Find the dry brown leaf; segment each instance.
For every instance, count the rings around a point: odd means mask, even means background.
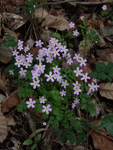
[[[110,55],[108,58],[109,52],[111,55],[110,50],[111,49],[106,48],[108,49],[102,49],[100,50],[96,49],[96,53],[98,56],[99,60],[106,61],[110,61],[109,58],[110,60]]]
[[[50,38],[52,37],[53,31],[44,29],[41,34],[41,39],[47,42],[49,42]]]
[[[6,139],[7,135],[7,129],[8,131],[7,127],[7,124],[6,119],[2,112],[1,111],[1,104],[0,107],[0,143],[1,143]]]
[[[95,148],[95,149],[104,150],[112,150],[113,148],[113,143],[109,138],[108,140],[107,136],[105,136],[95,131],[94,130],[91,134],[93,140],[93,144]]]
[[[109,83],[100,83],[99,86],[100,86],[99,89],[100,95],[107,98],[108,99],[112,99],[113,101],[113,83],[107,82]]]
[[[33,56],[37,56],[38,52],[40,48],[38,47],[33,48],[35,47],[33,47],[30,51],[31,54],[32,52]]]
[[[9,63],[11,60],[12,56],[12,52],[13,48],[9,48],[5,47],[2,45],[0,45],[0,62],[4,63],[5,64]]]
[[[16,122],[15,122],[13,117],[10,115],[6,117],[8,127],[9,126],[15,126],[16,124]]]
[[[15,91],[9,96],[11,97],[8,97],[2,105],[2,112],[9,112],[9,111],[12,107],[17,106],[20,102],[21,100],[18,95],[17,91]]]
[[[7,97],[1,94],[0,95],[0,104],[2,104],[5,100],[6,98]]]
[[[19,28],[26,23],[27,20],[26,20],[22,17],[19,15],[12,13],[5,13],[7,12],[3,13],[3,17],[7,18],[8,22],[7,25],[8,23],[8,28],[12,29],[14,31]]]
[[[28,45],[29,45],[30,48],[32,48],[35,42],[30,36],[26,43]]]
[[[1,78],[0,81],[0,88],[4,93],[6,91],[6,87],[4,82]]]
[[[62,31],[66,29],[69,29],[69,23],[64,17],[58,16],[57,16],[50,15],[46,16],[45,20],[42,22],[41,27],[45,27],[46,29],[50,28],[54,28],[59,30]]]
[[[39,23],[40,22],[45,18],[47,18],[45,17],[49,14],[48,13],[45,9],[41,8],[39,8],[35,10],[34,17],[38,19]]]

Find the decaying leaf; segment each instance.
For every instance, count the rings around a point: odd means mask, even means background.
[[[10,29],[14,29],[12,30],[14,31],[19,28],[26,23],[27,19],[26,21],[24,18],[19,15],[12,13],[5,13],[7,12],[3,13],[3,18],[5,15],[8,21],[8,26]]]
[[[13,116],[10,115],[6,117],[8,126],[15,126],[16,125],[16,121],[15,123]]]
[[[5,84],[1,78],[0,81],[0,88],[4,93],[6,91],[6,87]]]
[[[9,63],[11,61],[12,53],[13,48],[9,48],[5,47],[2,45],[0,47],[0,62],[4,63],[5,64]]]
[[[112,150],[113,148],[113,142],[108,138],[106,137],[108,136],[105,136],[95,131],[94,130],[91,134],[93,140],[93,144],[95,148],[95,149],[104,150]]]
[[[47,18],[45,17],[49,14],[48,13],[45,9],[41,8],[39,8],[35,10],[34,17],[38,19],[39,23],[40,22],[45,18]]]
[[[8,131],[7,126],[7,122],[5,117],[1,111],[1,104],[0,106],[0,143],[1,143],[6,139],[7,135],[7,129]]]
[[[41,27],[45,27],[46,29],[50,28],[54,28],[59,30],[62,31],[68,29],[69,29],[69,23],[64,17],[58,16],[57,16],[50,15],[46,16],[45,20],[42,22]]]
[[[107,82],[109,83],[100,83],[99,86],[100,86],[99,91],[101,95],[102,96],[107,98],[108,99],[112,99],[113,101],[113,83]]]
[[[9,112],[9,111],[12,107],[17,106],[20,102],[21,101],[18,95],[17,91],[15,91],[9,96],[11,97],[8,97],[2,105],[2,112]]]
[[[28,45],[29,45],[30,48],[32,48],[35,42],[30,36],[26,43]]]
[[[53,31],[44,29],[41,34],[41,39],[47,42],[49,42],[50,38],[52,37]]]
[[[1,94],[0,95],[0,104],[4,102],[6,98],[7,97]]]

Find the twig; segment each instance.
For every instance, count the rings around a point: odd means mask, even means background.
[[[78,5],[100,5],[109,3],[112,4],[113,2],[113,0],[104,1],[98,2],[78,2],[75,0],[69,0],[65,1],[51,2],[43,3],[37,6],[37,8],[41,7],[45,5],[50,5],[61,4],[69,2],[75,2],[77,6]]]
[[[46,128],[41,128],[36,130],[36,134],[40,133],[41,132],[46,130]],[[34,132],[26,139],[31,139],[35,136],[35,132]]]

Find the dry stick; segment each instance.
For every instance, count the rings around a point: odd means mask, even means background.
[[[98,2],[78,2],[74,0],[68,0],[70,1],[65,1],[51,2],[43,3],[37,6],[36,8],[41,7],[45,5],[50,5],[61,4],[69,2],[75,2],[77,6],[78,5],[100,5],[109,3],[112,4],[113,2],[113,0],[104,1]]]
[[[41,128],[36,130],[36,132],[34,132],[26,139],[32,139],[35,135],[36,134],[37,134],[48,129],[49,125],[49,124],[45,127],[47,128]]]

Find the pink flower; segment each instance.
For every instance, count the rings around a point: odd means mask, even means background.
[[[78,30],[74,30],[76,31],[73,31],[73,35],[76,36],[80,35],[79,34]]]
[[[87,60],[82,58],[82,56],[80,60],[77,61],[80,63],[80,66],[86,66],[86,64]]]
[[[62,87],[66,88],[66,86],[70,84],[67,83],[67,80],[63,81],[62,82],[61,88]]]
[[[36,45],[34,46],[38,47],[36,46],[42,47],[43,43],[44,44],[40,39],[39,41],[35,41]]]
[[[70,25],[69,23],[70,28],[74,28],[75,27],[75,23],[71,22],[70,21]]]
[[[66,91],[63,90],[60,92],[61,96],[66,96]]]
[[[19,73],[21,78],[23,75],[25,78],[27,70],[23,70],[23,68],[21,66]]]
[[[84,74],[86,75],[82,74],[83,78],[82,76],[81,80],[85,80],[86,83],[88,78],[89,79],[91,78],[89,77],[88,77],[88,73]]]
[[[45,74],[45,76],[48,78],[46,80],[47,82],[51,80],[53,83],[54,81],[53,77],[54,79],[54,74],[53,76],[51,71],[50,70],[49,75]]]
[[[34,104],[37,102],[34,100],[31,99],[33,98],[29,98],[29,101],[26,101],[27,107],[28,108],[32,107],[33,108],[36,106]]]
[[[75,98],[74,102],[75,104],[79,104],[80,103],[80,99]]]
[[[75,57],[74,55],[73,59],[76,59],[77,63],[79,59],[80,60],[81,59],[80,54],[76,54],[75,52]]]
[[[102,8],[104,11],[107,10],[107,5],[103,5]]]
[[[81,91],[80,87],[74,89],[74,93],[75,95],[79,95],[79,94]]]
[[[78,67],[77,66],[76,70],[72,71],[76,74],[77,77],[82,75],[83,70]]]
[[[46,97],[45,99],[43,95],[40,99],[39,97],[40,103],[43,103],[44,104],[46,100]]]
[[[36,87],[40,87],[40,83],[39,85],[40,80],[39,79],[37,80],[34,79],[32,83],[29,84],[32,85],[33,85],[33,89],[36,89]]]
[[[49,114],[50,111],[52,111],[52,107],[51,109],[49,103],[46,107],[45,105],[42,106],[43,108],[42,112],[46,112],[46,114]]]
[[[47,123],[45,122],[43,122],[43,126],[46,126]]]

